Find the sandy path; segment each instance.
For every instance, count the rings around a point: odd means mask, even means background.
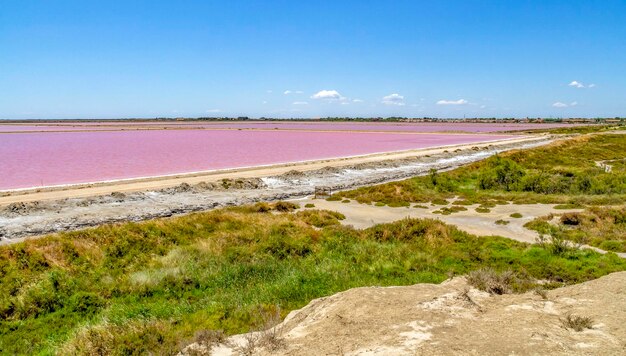
[[[160,189],[177,186],[183,183],[194,184],[232,178],[254,178],[272,176],[282,174],[291,170],[308,171],[320,169],[326,167],[335,167],[392,160],[396,160],[437,154],[449,150],[466,150],[476,146],[480,148],[490,146],[497,147],[503,145],[530,143],[534,141],[546,140],[546,136],[526,136],[518,138],[478,143],[444,146],[433,148],[374,154],[352,157],[320,160],[305,162],[281,164],[268,166],[220,170],[156,177],[124,180],[98,183],[11,191],[0,193],[0,206],[21,202],[27,202],[89,197],[109,194],[113,192],[134,192]]]
[[[554,205],[540,204],[521,204],[497,205],[488,213],[479,213],[474,210],[478,205],[465,206],[468,210],[455,213],[449,215],[433,214],[433,211],[441,209],[442,205],[432,206],[428,204],[420,204],[428,207],[428,209],[409,207],[394,208],[386,206],[379,207],[372,205],[360,204],[354,201],[347,203],[308,198],[300,204],[313,203],[317,209],[325,209],[340,212],[347,217],[342,223],[360,229],[370,227],[377,224],[397,221],[407,217],[424,219],[422,218],[438,219],[448,224],[455,225],[460,229],[469,233],[481,236],[500,236],[523,242],[534,243],[538,235],[536,231],[525,229],[523,225],[537,218],[551,213],[560,214],[567,212],[582,211],[579,209],[560,210],[554,209]],[[506,225],[498,225],[494,222],[501,219],[510,222]],[[521,213],[523,218],[510,218],[513,213]]]
[[[442,206],[432,206],[428,204],[420,204],[428,207],[428,209],[409,207],[394,208],[386,206],[381,207],[356,203],[355,201],[347,203],[309,198],[299,200],[303,207],[307,203],[313,203],[316,209],[323,209],[340,212],[347,217],[341,223],[360,229],[367,228],[377,224],[394,222],[408,217],[424,219],[425,218],[436,219],[448,224],[453,225],[466,232],[480,236],[499,236],[526,243],[536,243],[539,235],[536,231],[524,228],[524,224],[537,218],[551,214],[558,215],[569,212],[579,212],[583,209],[554,209],[555,205],[545,204],[519,204],[497,205],[488,213],[479,213],[474,210],[478,205],[465,206],[468,210],[447,215],[433,214],[433,211],[439,210]],[[514,213],[522,213],[522,218],[513,218],[509,216]],[[589,246],[581,246],[603,253],[607,253],[600,249]],[[496,224],[496,220],[504,220],[510,222],[505,225]],[[626,253],[617,253],[621,258],[626,258]]]

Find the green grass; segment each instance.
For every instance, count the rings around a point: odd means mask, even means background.
[[[567,204],[571,206],[622,204],[626,199],[626,171],[617,169],[609,173],[596,166],[596,161],[622,159],[626,154],[626,135],[610,134],[592,134],[554,142],[549,145],[527,150],[507,152],[448,172],[431,171],[429,175],[417,177],[406,180],[356,189],[337,193],[338,199],[345,198],[354,199],[361,203],[401,204],[406,203],[442,203],[446,200],[458,196],[465,205],[480,204],[486,208],[509,202],[520,204],[542,203],[551,204]]]
[[[462,206],[454,206],[450,207],[443,207],[438,210],[432,212],[433,214],[437,214],[448,215],[458,212],[463,211],[469,210],[468,209]]]
[[[253,206],[225,209],[139,223],[128,223],[60,234],[0,247],[0,354],[141,354],[174,354],[200,330],[222,330],[228,334],[245,332],[263,324],[263,315],[281,309],[282,316],[316,298],[355,287],[377,285],[405,285],[423,282],[438,283],[450,277],[482,268],[490,268],[496,271],[512,270],[528,278],[573,283],[585,281],[615,271],[626,270],[626,262],[613,254],[602,255],[589,251],[575,251],[556,256],[546,249],[496,237],[479,238],[433,220],[406,219],[392,224],[378,225],[366,230],[356,230],[338,225],[341,214],[314,210],[302,210],[291,213],[274,213],[261,203]],[[294,208],[280,203],[281,208]]]
[[[565,204],[558,204],[554,206],[554,209],[560,210],[575,209],[579,209],[584,207],[579,204],[569,203]]]
[[[547,222],[554,217],[551,215],[536,219],[526,224],[526,227],[537,231],[542,234],[556,236],[579,243],[588,244],[602,249],[607,251],[622,252],[626,252],[626,207],[591,207],[582,212],[578,212],[562,214],[559,219],[559,223],[556,226]]]

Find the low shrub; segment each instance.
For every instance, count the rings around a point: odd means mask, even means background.
[[[274,211],[275,210],[279,212],[290,212],[299,209],[299,205],[291,202],[281,201],[279,201],[273,204]]]
[[[480,290],[493,294],[501,295],[504,294],[511,293],[513,289],[513,285],[516,278],[515,274],[509,270],[501,272],[497,272],[490,268],[483,268],[470,272],[467,276],[467,280],[470,285]]]
[[[448,215],[458,212],[467,210],[468,209],[462,206],[452,206],[450,207],[444,207],[438,210],[434,211],[433,210],[433,214],[437,214]]]
[[[576,226],[580,224],[582,219],[581,215],[577,213],[565,213],[567,214],[563,214],[560,218],[560,222],[565,225],[569,225]]]
[[[560,210],[573,209],[579,209],[583,207],[579,204],[571,203],[567,203],[565,204],[558,204],[554,206],[554,209]]]
[[[435,198],[437,199],[434,199],[430,202],[434,205],[448,205],[449,203],[449,201],[445,199],[439,198]]]
[[[303,221],[308,224],[319,228],[328,226],[339,225],[339,221],[345,219],[344,215],[338,212],[325,210],[305,210],[305,211],[296,212],[295,216]]]
[[[586,329],[592,329],[593,323],[593,319],[589,317],[573,315],[569,314],[563,319],[561,319],[563,325],[566,329],[570,329],[575,331],[580,332]]]

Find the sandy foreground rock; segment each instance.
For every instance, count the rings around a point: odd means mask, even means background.
[[[545,297],[533,292],[523,294],[491,295],[471,288],[463,277],[458,277],[438,285],[427,284],[399,287],[372,287],[352,289],[329,297],[314,300],[302,309],[290,313],[284,321],[276,327],[279,348],[271,350],[267,339],[273,334],[264,332],[233,336],[224,343],[210,347],[200,344],[191,344],[181,354],[237,355],[246,353],[264,355],[507,355],[549,354],[564,355],[626,355],[626,272],[619,272],[589,282],[548,291]],[[565,327],[563,321],[568,315],[592,318],[592,327],[579,332]],[[250,340],[255,340],[255,348],[245,348]]]

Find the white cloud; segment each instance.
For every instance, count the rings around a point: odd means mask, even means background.
[[[596,84],[590,84],[589,83],[588,88],[595,88],[596,86]]]
[[[308,105],[308,102],[300,101],[295,101],[297,102],[293,102],[292,105]]]
[[[267,104],[268,102],[267,101],[263,101],[262,104]]]
[[[552,104],[553,107],[560,108],[564,108],[569,106],[565,103],[560,102],[556,102]]]
[[[392,105],[403,106],[405,105],[404,100],[404,96],[400,95],[396,93],[393,93],[382,98],[382,103],[386,105]]]
[[[340,93],[335,90],[322,90],[310,97],[313,99],[335,100],[343,100],[344,98]]]
[[[210,109],[205,111],[208,113],[218,113],[223,111],[220,109]]]
[[[361,103],[364,101],[360,99],[353,99],[352,102],[357,103]]]
[[[577,81],[573,81],[568,84],[568,86],[569,86],[577,88],[583,88],[585,87],[583,83]]]
[[[485,109],[486,107],[486,105],[482,105],[481,104],[480,109]]]
[[[288,95],[292,93],[292,91],[290,90],[285,90],[283,94],[286,95]]]
[[[575,106],[579,104],[575,101],[569,104],[571,106]]]
[[[437,101],[436,105],[465,105],[469,103],[467,100],[463,99],[458,99],[460,100],[441,100]]]

